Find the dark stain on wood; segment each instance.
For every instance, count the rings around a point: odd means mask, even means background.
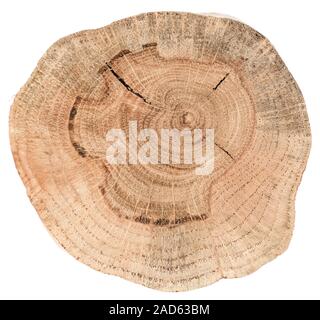
[[[76,142],[72,142],[74,143],[72,144],[75,149],[81,157],[86,157],[87,153],[86,149],[80,145]]]
[[[152,47],[157,47],[157,43],[155,42],[151,42],[153,43],[147,43],[142,45],[143,50],[144,49]]]

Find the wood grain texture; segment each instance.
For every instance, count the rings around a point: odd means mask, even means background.
[[[100,29],[84,31],[65,37],[57,42],[45,53],[28,81],[18,93],[12,106],[10,118],[10,137],[15,163],[32,202],[43,222],[60,244],[75,258],[97,270],[122,277],[155,289],[174,291],[188,290],[208,285],[222,278],[232,278],[247,275],[282,253],[287,247],[291,237],[294,223],[294,200],[307,160],[311,143],[311,136],[305,104],[298,86],[274,48],[266,38],[245,24],[228,18],[185,13],[163,12],[143,14],[118,21]],[[194,165],[146,165],[112,166],[105,161],[106,140],[105,135],[109,128],[121,128],[127,131],[129,120],[137,120],[139,128],[152,128],[158,131],[162,128],[215,128],[215,169],[211,175],[199,176],[194,174]]]

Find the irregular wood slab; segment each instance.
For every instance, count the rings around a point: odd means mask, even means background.
[[[97,270],[122,277],[145,286],[162,290],[181,291],[205,286],[223,278],[232,278],[247,275],[282,253],[287,247],[291,237],[294,223],[294,200],[309,153],[311,138],[305,104],[298,86],[274,48],[266,38],[245,24],[228,18],[183,13],[164,12],[143,14],[118,21],[100,29],[80,32],[59,40],[45,53],[28,81],[15,98],[10,117],[10,137],[15,163],[32,203],[46,226],[61,245],[75,258]],[[133,165],[113,166],[105,161],[106,133],[110,128],[128,129],[129,120],[138,120],[138,129],[145,128],[215,128],[215,168],[211,175],[204,176],[194,175],[194,165]]]

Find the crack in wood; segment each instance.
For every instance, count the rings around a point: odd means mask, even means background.
[[[226,78],[228,77],[229,73],[228,73],[216,84],[217,85],[213,87],[213,90],[217,90],[219,86],[223,83]]]
[[[127,90],[141,99],[146,103],[150,105],[151,105],[151,102],[147,101],[145,97],[143,97],[140,93],[136,91],[128,84],[127,84],[125,80],[117,74],[117,73],[109,63],[106,63],[106,65],[110,71],[116,78]]]
[[[75,138],[74,128],[74,124],[75,118],[78,112],[78,108],[82,100],[81,96],[77,96],[74,102],[70,112],[69,115],[68,127],[70,140],[73,147],[82,158],[89,156],[86,149],[82,146],[80,144]]]
[[[234,157],[225,149],[221,146],[215,142],[215,145],[224,152],[233,160],[234,160]]]

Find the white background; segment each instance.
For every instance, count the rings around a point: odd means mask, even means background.
[[[318,1],[281,1],[277,0],[249,1],[208,0],[204,1],[151,0],[77,1],[65,0],[45,1],[23,0],[0,1],[0,143],[1,156],[0,161],[0,298],[32,298],[139,299],[241,299],[320,298],[320,188],[319,184],[320,176],[320,86],[319,82],[320,40],[319,35],[320,25]],[[215,12],[233,16],[248,24],[266,36],[273,44],[300,86],[305,98],[312,128],[313,140],[310,158],[296,200],[296,225],[293,238],[289,248],[285,253],[253,274],[240,279],[222,280],[210,286],[188,292],[176,293],[158,292],[113,276],[109,276],[95,271],[77,261],[59,247],[46,231],[26,195],[25,189],[16,171],[11,154],[8,136],[8,113],[14,96],[28,78],[42,54],[54,41],[68,34],[85,29],[97,28],[110,23],[115,20],[143,12],[168,11],[186,11],[198,13]]]

